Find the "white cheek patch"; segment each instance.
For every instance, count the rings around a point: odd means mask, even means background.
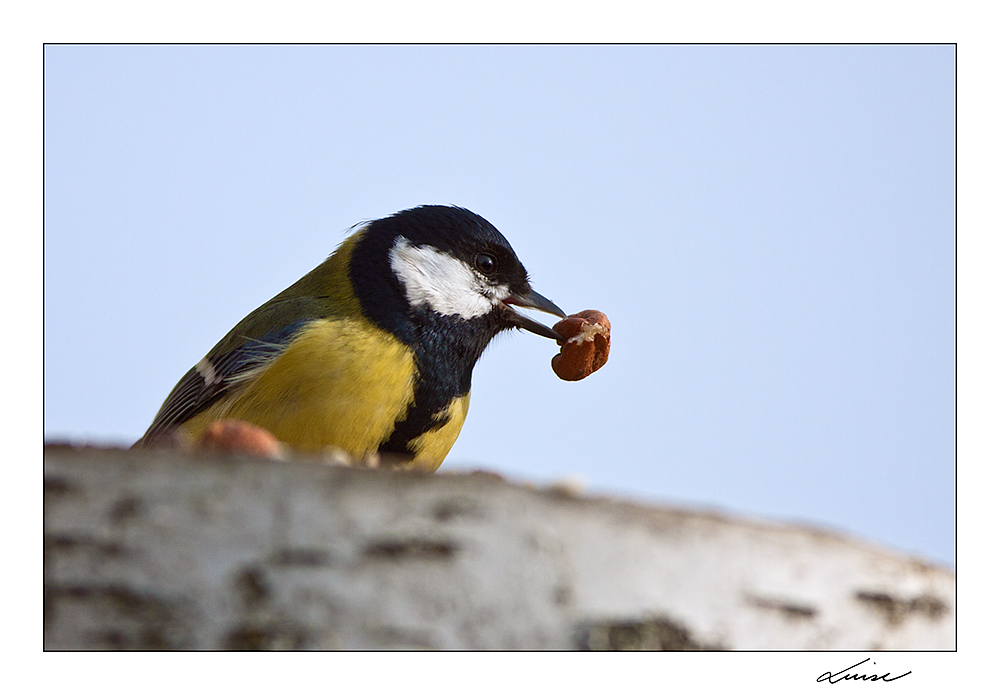
[[[469,319],[486,314],[510,294],[506,287],[494,287],[485,282],[467,263],[429,246],[415,246],[403,237],[398,237],[390,251],[390,266],[402,284],[410,306],[428,305],[432,310],[444,315],[458,315],[465,319]]]

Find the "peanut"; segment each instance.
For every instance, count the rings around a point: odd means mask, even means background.
[[[552,369],[559,378],[569,381],[581,380],[599,369],[607,362],[610,350],[610,322],[606,315],[597,310],[586,310],[572,315],[554,325],[553,330],[563,336],[564,340],[557,342],[561,346],[560,353],[552,358]]]

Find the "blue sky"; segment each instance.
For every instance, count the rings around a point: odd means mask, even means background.
[[[45,53],[45,436],[128,444],[142,433],[173,384],[243,316],[319,263],[357,222],[423,203],[455,203],[492,221],[513,244],[538,290],[568,311],[599,308],[612,319],[613,337],[610,364],[581,383],[562,383],[549,369],[553,343],[526,333],[498,338],[476,369],[470,418],[443,469],[485,468],[539,483],[579,476],[593,492],[820,524],[953,565],[955,543],[955,52],[951,46],[587,46],[581,47],[243,46],[47,46]]]

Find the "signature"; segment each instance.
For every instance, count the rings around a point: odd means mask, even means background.
[[[835,673],[826,672],[817,678],[817,682],[821,682],[826,681],[832,684],[845,680],[868,681],[880,681],[889,682],[897,680],[912,673],[912,670],[892,678],[888,672],[880,676],[878,675],[867,675],[859,673],[847,673],[851,670],[869,661],[871,658],[867,658],[862,661]],[[874,666],[875,662],[870,664]]]

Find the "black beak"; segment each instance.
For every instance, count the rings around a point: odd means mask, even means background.
[[[510,296],[503,302],[509,306],[516,306],[535,309],[563,318],[567,317],[565,313],[551,301],[529,288],[527,292]],[[510,319],[515,326],[544,337],[550,338],[554,340],[563,340],[564,338],[549,327],[537,322],[511,308],[508,313]]]

